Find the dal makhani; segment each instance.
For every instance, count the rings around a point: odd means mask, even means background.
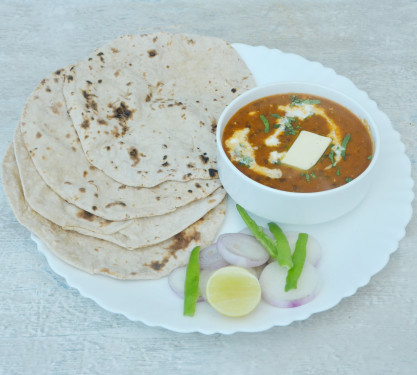
[[[269,96],[256,100],[242,108],[230,118],[226,126],[222,138],[222,145],[229,159],[240,171],[252,179],[267,186],[281,190],[293,192],[316,192],[336,188],[350,182],[364,171],[370,163],[373,155],[373,143],[367,126],[349,110],[330,100],[317,96],[295,93],[288,93]]]

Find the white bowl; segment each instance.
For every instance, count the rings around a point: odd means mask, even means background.
[[[246,92],[238,97],[227,106],[219,118],[216,135],[218,155],[218,168],[220,180],[228,193],[235,201],[249,211],[261,217],[281,223],[296,224],[313,224],[325,222],[344,215],[359,204],[368,191],[373,179],[373,172],[378,161],[379,157],[380,142],[378,129],[372,117],[361,105],[341,92],[317,84],[298,82],[283,82],[264,86],[260,86]],[[373,143],[374,151],[371,163],[363,173],[349,183],[334,189],[311,193],[304,193],[283,191],[263,185],[251,179],[238,170],[228,158],[222,146],[222,137],[225,126],[232,116],[242,107],[260,98],[283,93],[304,93],[323,97],[338,103],[351,111],[369,127]]]

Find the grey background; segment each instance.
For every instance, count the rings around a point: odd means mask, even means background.
[[[407,234],[385,268],[371,279],[370,283],[329,311],[314,315],[305,321],[255,334],[238,333],[231,336],[174,333],[160,328],[152,328],[106,311],[68,286],[62,278],[54,274],[29,237],[29,232],[17,223],[1,189],[0,196],[0,374],[7,374],[281,374],[417,374],[417,236],[415,215],[407,228]],[[194,33],[218,36],[228,41],[265,46],[295,53],[322,64],[349,78],[370,96],[390,118],[395,129],[399,131],[412,164],[414,179],[416,172],[417,136],[417,2],[409,0],[333,1],[300,0],[296,1],[241,0],[173,1],[3,1],[0,5],[0,157],[4,155],[27,97],[40,80],[56,70],[86,56],[91,50],[120,35],[158,31]]]

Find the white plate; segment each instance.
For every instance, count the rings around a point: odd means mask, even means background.
[[[397,249],[399,241],[405,234],[405,228],[412,215],[411,203],[413,198],[410,162],[406,156],[398,132],[394,131],[388,117],[378,109],[376,103],[369,99],[366,93],[357,89],[351,81],[318,63],[309,61],[299,56],[265,48],[234,44],[235,48],[241,55],[253,73],[258,84],[264,84],[279,81],[303,81],[320,83],[344,92],[358,101],[374,116],[381,133],[381,160],[372,189],[358,208],[341,218],[325,224],[306,226],[283,226],[284,230],[305,231],[315,236],[322,243],[323,255],[318,267],[324,284],[316,299],[306,305],[290,309],[275,308],[262,302],[256,310],[247,317],[235,319],[222,316],[209,307],[207,303],[199,303],[194,317],[184,317],[182,313],[183,303],[170,289],[166,278],[154,281],[122,281],[99,275],[91,275],[66,264],[51,253],[38,239],[34,238],[40,251],[45,255],[52,269],[58,274],[64,277],[69,285],[79,290],[82,295],[90,298],[106,310],[124,315],[131,320],[140,321],[150,326],[160,326],[176,332],[200,332],[206,334],[262,331],[274,326],[284,326],[298,320],[303,320],[314,314],[331,308],[339,303],[342,298],[353,295],[359,287],[366,285],[372,277],[387,264],[390,254]],[[245,226],[234,209],[234,203],[229,199],[226,219],[221,232],[237,232]],[[260,224],[265,222],[258,218]]]

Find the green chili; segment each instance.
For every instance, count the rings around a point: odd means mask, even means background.
[[[305,262],[306,254],[306,247],[308,239],[308,234],[304,233],[299,233],[294,252],[292,256],[293,267],[289,270],[287,276],[286,280],[285,291],[290,291],[288,290],[296,289],[297,287],[298,280],[302,272],[303,267]]]
[[[196,246],[191,252],[189,260],[186,271],[186,276],[184,294],[184,315],[190,316],[194,316],[197,301],[199,297],[199,256],[200,246]]]
[[[280,266],[285,267],[290,270],[293,266],[291,250],[289,243],[285,235],[282,230],[276,223],[270,222],[268,226],[271,232],[275,238],[275,245],[278,251],[277,254],[277,260]]]
[[[264,247],[270,255],[272,257],[276,259],[278,255],[276,247],[273,239],[268,236],[263,230],[262,227],[258,226],[255,221],[251,218],[244,208],[237,204],[236,203],[236,207],[240,215],[247,226],[251,231],[255,237]]]

